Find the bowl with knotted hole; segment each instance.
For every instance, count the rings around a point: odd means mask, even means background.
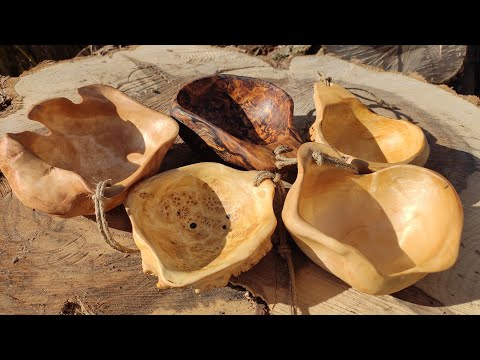
[[[221,164],[204,162],[169,170],[138,183],[130,192],[124,204],[132,224],[134,242],[141,251],[143,271],[158,276],[158,288],[180,287],[190,285],[200,289],[225,286],[229,278],[249,269],[259,261],[272,247],[271,238],[277,223],[273,208],[274,186],[272,180],[265,180],[259,185],[254,183],[258,172],[237,170]]]

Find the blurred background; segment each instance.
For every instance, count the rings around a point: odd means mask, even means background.
[[[391,71],[398,71],[428,82],[444,86],[447,90],[450,88],[463,95],[480,95],[480,45],[325,45],[222,45],[222,47],[234,47],[240,51],[262,58],[273,66],[278,67],[288,67],[290,61],[293,56],[303,55],[330,54],[351,61]],[[0,76],[7,76],[14,77],[44,61],[52,61],[63,60],[83,56],[104,56],[123,47],[120,45],[0,45]],[[473,102],[479,99],[468,99]]]

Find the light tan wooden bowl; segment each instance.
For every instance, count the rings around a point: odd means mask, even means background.
[[[77,89],[83,100],[79,105],[65,98],[58,98],[45,101],[33,107],[28,117],[45,125],[52,132],[46,136],[31,132],[4,135],[0,139],[0,169],[7,179],[15,195],[24,205],[47,213],[67,217],[94,214],[94,207],[91,197],[94,193],[96,184],[100,181],[111,179],[112,186],[106,189],[105,212],[123,202],[129,187],[138,181],[158,172],[163,158],[178,134],[178,124],[171,117],[150,109],[135,101],[120,91],[106,85],[90,85]]]
[[[126,199],[125,206],[133,227],[133,238],[141,253],[144,272],[158,275],[158,288],[180,287],[190,285],[200,289],[225,286],[232,275],[236,275],[251,268],[272,248],[271,238],[277,223],[273,208],[274,188],[272,181],[266,179],[256,188],[253,183],[258,171],[242,171],[233,169],[218,163],[199,163],[167,171],[143,181],[133,188]]]
[[[378,115],[369,110],[365,105],[351,93],[342,87],[333,83],[329,86],[319,82],[314,85],[314,98],[316,110],[316,119],[310,128],[310,137],[312,141],[329,145],[341,153],[347,163],[352,163],[363,173],[376,171],[386,167],[398,164],[410,164],[422,166],[426,163],[430,150],[428,143],[422,129],[418,126],[402,119],[397,120]]]
[[[282,215],[286,227],[302,251],[314,262],[360,291],[370,294],[387,294],[398,291],[416,282],[429,273],[446,270],[454,264],[458,255],[463,222],[463,208],[455,189],[445,178],[433,171],[415,165],[395,165],[367,175],[356,175],[326,163],[319,166],[311,157],[314,150],[341,159],[341,155],[326,144],[304,143],[298,151],[298,175],[286,198]]]

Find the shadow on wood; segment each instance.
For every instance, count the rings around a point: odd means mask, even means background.
[[[421,75],[428,81],[435,84],[444,83],[452,79],[458,73],[462,70],[466,56],[467,46],[463,45],[323,45],[326,51],[346,60],[354,60],[364,64],[378,67],[387,71],[398,71],[406,74],[413,73],[417,73]]]
[[[306,315],[310,314],[310,308],[338,295],[348,289],[348,285],[343,282],[339,279],[323,270],[307,258],[291,240],[290,245],[292,249],[292,257],[294,262],[296,282],[297,305],[302,315]],[[290,298],[289,277],[286,263],[276,251],[272,250],[254,267],[247,272],[231,279],[232,284],[238,284],[255,294],[261,294],[262,299],[272,306],[271,310],[275,309],[276,304],[286,304],[290,305]]]
[[[468,269],[472,264],[468,263],[469,257],[465,254],[473,252],[480,258],[480,250],[472,249],[475,241],[472,237],[475,233],[474,227],[477,227],[477,223],[474,219],[480,218],[480,207],[476,206],[480,199],[480,184],[480,179],[469,179],[474,173],[480,171],[480,159],[470,153],[439,144],[437,138],[431,133],[423,128],[431,149],[430,155],[425,167],[438,172],[450,181],[460,196],[464,209],[464,229],[458,259],[453,268],[443,272],[429,275],[419,282],[419,287],[423,284],[434,283],[437,277],[448,278],[447,283],[452,283],[458,291],[450,290],[447,297],[448,301],[438,301],[434,296],[435,291],[448,291],[444,288],[431,290],[429,296],[416,286],[405,289],[392,295],[402,300],[413,302],[419,305],[432,306],[446,306],[467,303],[480,299],[480,289],[475,286],[477,279],[472,279],[458,273],[458,269]],[[369,106],[373,109],[381,109],[389,112],[397,119],[406,119],[420,126],[421,125],[403,112],[400,108],[393,106],[393,108],[375,103]],[[372,97],[360,95],[358,92],[354,94],[363,100],[377,102]],[[475,271],[476,276],[480,275],[479,271]],[[467,193],[462,192],[468,188]]]
[[[315,120],[316,118],[316,110],[317,109],[313,108],[306,113],[306,115],[302,115],[294,116],[294,122],[295,126],[301,137],[302,141],[302,143],[311,141],[309,137],[309,133],[308,130]]]

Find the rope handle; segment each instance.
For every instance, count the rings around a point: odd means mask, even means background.
[[[277,219],[277,230],[278,238],[277,251],[284,260],[286,261],[289,275],[290,293],[290,299],[291,311],[293,315],[297,315],[297,296],[294,266],[292,258],[291,248],[288,244],[287,236],[287,231],[283,222],[281,215],[286,195],[286,191],[282,183],[281,174],[267,171],[259,171],[254,179],[254,186],[258,187],[264,180],[268,179],[272,180],[275,186],[276,198],[275,210]],[[286,158],[280,154],[291,151],[290,147],[283,145],[276,148],[273,152],[275,155],[277,169],[281,169],[286,166],[292,165],[297,163],[297,158]]]
[[[355,174],[359,174],[359,170],[355,165],[347,163],[344,159],[340,159],[322,152],[318,151],[312,152],[312,157],[317,165],[328,164],[341,169]],[[277,169],[281,169],[287,166],[294,165],[298,163],[297,158],[288,158],[281,155],[283,153],[291,151],[290,147],[283,145],[279,145],[274,151],[276,161],[275,166],[276,164]],[[274,177],[269,177],[272,179]]]
[[[259,171],[254,179],[254,186],[258,187],[264,180],[269,179],[273,181],[276,191],[277,206],[275,207],[277,220],[277,230],[279,241],[277,245],[277,251],[287,263],[290,285],[290,292],[291,310],[293,315],[297,315],[297,296],[294,266],[290,247],[287,240],[287,231],[281,216],[281,210],[284,205],[286,195],[286,191],[283,185],[280,174],[267,171]],[[343,159],[339,159],[319,151],[314,151],[311,156],[318,166],[324,164],[328,164],[340,169],[356,174],[360,173],[355,165],[346,163]],[[297,158],[286,158],[280,154],[291,151],[290,147],[283,145],[279,145],[273,152],[275,155],[277,169],[282,169],[283,167],[293,165],[298,163]]]
[[[323,73],[319,71],[317,71],[317,73],[319,76],[321,81],[327,86],[331,86],[332,78],[333,77],[327,76]]]
[[[133,249],[126,247],[114,240],[109,230],[109,227],[106,219],[105,212],[104,203],[106,199],[104,196],[105,187],[110,185],[111,178],[107,180],[101,181],[97,184],[96,188],[95,193],[92,197],[94,203],[96,220],[97,226],[102,237],[109,246],[118,251],[124,253],[136,253],[140,251],[139,249]]]

